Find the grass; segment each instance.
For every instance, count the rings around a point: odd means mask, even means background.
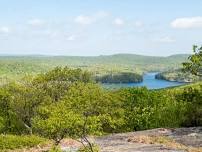
[[[202,148],[200,147],[198,148],[188,147],[182,144],[178,143],[174,140],[168,137],[162,136],[148,136],[142,135],[140,136],[136,136],[128,139],[129,142],[139,143],[146,144],[160,144],[166,146],[164,147],[180,150],[184,150],[188,152],[202,152]]]
[[[184,146],[180,144],[175,142],[175,141],[167,137],[163,136],[148,136],[142,135],[140,136],[136,136],[128,139],[129,142],[141,143],[148,144],[162,144],[168,146],[166,147],[171,147],[180,148]]]
[[[0,135],[0,151],[7,150],[11,150],[25,148],[30,148],[38,145],[45,144],[47,141],[48,140],[37,136],[31,135],[32,136],[25,135],[21,136],[13,135]]]

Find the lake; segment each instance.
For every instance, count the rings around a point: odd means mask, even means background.
[[[178,82],[174,82],[163,80],[155,79],[155,75],[159,73],[147,73],[145,74],[144,74],[143,78],[143,82],[137,83],[128,83],[122,84],[124,83],[116,84],[103,84],[104,88],[111,89],[123,88],[130,87],[142,87],[144,86],[148,88],[149,89],[158,89],[170,87],[177,86],[185,84],[185,83]]]

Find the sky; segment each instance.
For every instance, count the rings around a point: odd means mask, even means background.
[[[106,55],[121,53],[127,53],[157,56],[166,56],[174,54],[184,54],[191,53],[192,44],[202,44],[202,0],[114,0],[0,0],[0,54],[31,55],[29,54],[54,55],[89,56]]]

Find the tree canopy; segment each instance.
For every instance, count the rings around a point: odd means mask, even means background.
[[[200,46],[194,45],[193,48],[193,52],[194,54],[190,56],[189,56],[188,60],[190,61],[183,63],[184,69],[186,71],[190,72],[195,75],[200,76],[202,76],[202,46]]]
[[[57,67],[49,72],[32,77],[27,77],[19,81],[11,82],[0,87],[0,133],[13,134],[33,134],[40,135],[47,138],[53,139],[57,145],[62,139],[68,137],[73,138],[82,142],[88,143],[89,147],[93,147],[86,136],[91,135],[101,135],[105,134],[148,129],[153,128],[166,127],[197,126],[202,124],[201,116],[202,102],[201,97],[202,93],[201,84],[197,85],[197,87],[162,90],[149,90],[146,88],[131,88],[115,90],[106,90],[96,83],[92,81],[90,73],[77,69],[73,69]]]

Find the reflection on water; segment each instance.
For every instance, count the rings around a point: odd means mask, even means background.
[[[164,80],[161,80],[155,79],[155,75],[158,73],[146,73],[143,77],[143,82],[137,83],[133,83],[117,84],[103,84],[104,88],[111,88],[111,89],[115,88],[132,87],[140,87],[144,86],[148,88],[149,89],[157,89],[169,87],[177,86],[185,84],[186,83],[176,82],[172,82]]]

